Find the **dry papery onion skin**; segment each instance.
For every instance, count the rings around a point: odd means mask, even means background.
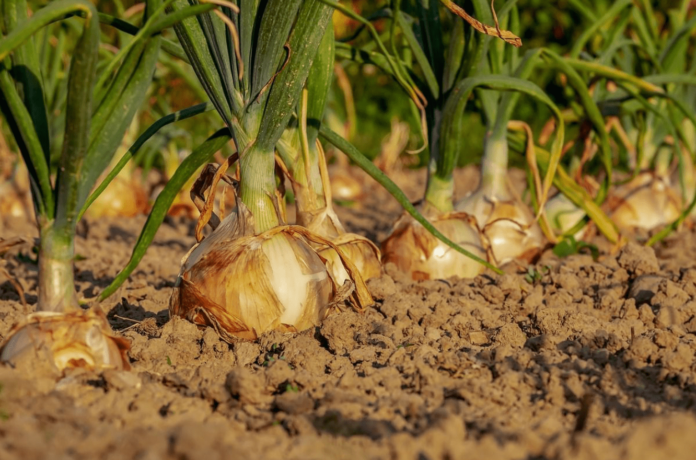
[[[340,258],[350,277],[350,283],[339,285],[334,279],[323,258],[318,255],[311,243],[336,248],[334,244],[298,226],[279,226],[258,235],[253,234],[253,219],[243,203],[239,202],[235,211],[225,218],[217,229],[193,248],[184,259],[181,272],[170,301],[170,314],[183,317],[200,326],[211,326],[228,342],[240,339],[252,340],[270,330],[297,332],[319,325],[323,319],[347,299],[359,310],[371,305],[373,301],[355,265],[342,253]]]
[[[340,220],[330,204],[318,211],[310,212],[303,212],[298,214],[298,221],[312,233],[331,240],[336,246],[342,250],[346,257],[354,263],[364,281],[381,276],[382,272],[381,255],[379,248],[371,241],[360,235],[346,232]],[[332,248],[325,245],[314,245],[321,257],[327,261],[327,266],[337,284],[341,286],[350,278],[337,252]]]
[[[665,179],[661,178],[650,172],[646,172],[638,175],[627,183],[616,188],[607,201],[612,221],[624,232],[633,232],[638,229],[648,231],[668,224],[676,220],[682,212],[682,205],[679,196]]]
[[[480,191],[461,200],[455,207],[457,211],[465,212],[475,218],[492,255],[492,262],[501,266],[517,259],[521,260],[530,261],[544,248],[544,238],[540,228],[529,208],[525,205],[513,199],[498,199],[486,196]]]
[[[378,248],[368,239],[356,234],[350,233],[345,233],[331,240],[345,255],[349,259],[354,263],[364,282],[374,278],[380,277],[382,273],[381,254]],[[326,260],[326,264],[337,284],[341,286],[351,278],[335,249],[324,246],[324,249],[318,249],[318,253],[322,258]]]
[[[65,313],[47,312],[38,312],[28,315],[25,321],[15,326],[8,336],[0,349],[0,361],[16,366],[29,366],[49,362],[58,373],[71,368],[81,368],[89,370],[103,370],[107,369],[128,370],[130,366],[126,353],[130,347],[130,342],[126,339],[114,335],[103,312],[97,308],[82,310]]]
[[[463,278],[472,278],[486,270],[483,265],[456,251],[439,240],[409,215],[404,213],[395,224],[392,233],[382,244],[382,262],[385,264],[390,262],[395,264],[398,269],[407,274],[414,280],[445,279],[455,276]],[[429,219],[435,228],[451,240],[476,255],[485,260],[485,251],[477,228],[471,223],[467,217],[458,213],[452,213]]]

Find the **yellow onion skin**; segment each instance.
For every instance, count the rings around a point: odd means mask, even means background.
[[[681,201],[678,195],[671,187],[667,180],[656,176],[649,171],[638,175],[631,181],[616,188],[607,201],[611,211],[611,218],[620,230],[630,232],[637,230],[651,230],[669,224],[678,218],[682,211]]]
[[[333,239],[333,243],[354,263],[364,281],[374,278],[380,277],[382,273],[382,266],[380,262],[380,251],[373,243],[361,236],[350,233],[345,233]],[[341,287],[350,277],[338,255],[333,248],[329,247],[318,251],[319,255],[327,261],[326,265],[335,281]]]
[[[487,195],[482,189],[466,197],[455,205],[457,211],[464,212],[474,217],[488,244],[495,263],[503,265],[516,259],[529,259],[540,251],[544,244],[544,237],[529,208],[525,205],[507,196],[496,197]]]
[[[382,262],[386,264],[390,262],[395,264],[398,269],[406,273],[414,280],[445,279],[455,276],[463,278],[472,278],[484,271],[484,266],[444,244],[408,214],[403,214],[396,223],[390,235],[382,244]],[[429,219],[435,228],[452,241],[485,260],[485,252],[477,229],[468,222],[466,218],[454,216],[450,217],[444,216],[441,218]]]
[[[297,215],[299,224],[304,226],[311,232],[333,242],[355,265],[364,281],[381,276],[381,255],[379,249],[365,237],[352,233],[347,233],[331,204],[321,209],[310,211],[300,211]],[[335,281],[341,287],[350,276],[339,256],[333,248],[322,245],[314,245],[318,252],[327,262],[327,266]]]
[[[39,312],[29,315],[26,321],[14,328],[0,349],[0,361],[16,365],[30,365],[37,362],[49,362],[60,372],[70,368],[81,368],[98,371],[107,369],[128,370],[130,366],[126,353],[131,343],[126,339],[114,336],[102,311],[97,309],[85,311],[76,311],[67,313]]]
[[[170,303],[170,314],[184,317],[197,324],[213,326],[224,338],[235,337],[251,339],[273,329],[301,331],[319,325],[333,300],[334,284],[323,261],[305,239],[280,227],[258,235],[250,235],[248,217],[240,218],[236,211],[226,218],[214,232],[193,249],[185,262]]]

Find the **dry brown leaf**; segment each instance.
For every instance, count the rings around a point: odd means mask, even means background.
[[[522,47],[522,42],[520,38],[509,31],[500,29],[495,11],[493,8],[493,2],[491,5],[491,10],[493,14],[495,22],[495,27],[484,24],[471,16],[464,10],[453,2],[452,0],[441,0],[442,3],[452,12],[463,19],[475,29],[481,33],[489,35],[495,36],[516,47]]]

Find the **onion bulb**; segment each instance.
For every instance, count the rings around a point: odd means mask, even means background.
[[[134,162],[128,162],[119,173],[88,208],[85,215],[95,219],[103,217],[132,217],[147,212],[148,204],[148,195],[136,169]],[[129,128],[126,132],[117,151],[112,158],[109,166],[97,183],[101,183],[109,171],[113,169],[135,141],[139,128],[139,122],[138,117],[134,117]]]
[[[548,200],[545,206],[545,212],[552,230],[557,234],[565,234],[581,221],[586,215],[585,211],[577,206],[561,193],[559,193]],[[585,225],[573,235],[578,242],[585,237],[589,227]]]
[[[15,165],[8,168],[9,174],[5,177],[0,179],[0,212],[0,216],[5,217],[13,217],[21,219],[31,219],[33,214],[33,207],[30,194],[30,189],[28,173],[24,162],[20,162]],[[0,171],[1,174],[5,171]]]
[[[30,364],[34,362],[49,362],[60,372],[69,368],[83,368],[92,370],[113,369],[129,369],[130,367],[126,354],[131,345],[126,339],[114,336],[103,312],[98,309],[82,310],[65,313],[49,312],[37,312],[29,315],[24,322],[14,327],[0,349],[0,361],[17,365]]]
[[[365,237],[352,233],[346,232],[329,200],[327,206],[319,211],[314,212],[298,211],[298,224],[305,226],[311,233],[330,240],[335,246],[341,249],[345,256],[354,263],[364,281],[381,276],[380,252],[376,245]],[[349,277],[340,257],[334,248],[326,245],[314,245],[319,255],[327,261],[327,266],[338,285],[342,285]]]
[[[608,204],[611,210],[611,218],[622,231],[651,230],[669,224],[678,218],[682,210],[680,197],[671,187],[668,180],[650,172],[643,172],[627,183],[616,188],[608,200]]]
[[[540,228],[530,210],[526,205],[512,198],[505,188],[498,189],[497,193],[488,193],[484,187],[464,198],[455,205],[455,210],[469,214],[475,218],[478,226],[482,229],[483,237],[487,242],[495,262],[503,265],[515,259],[529,259],[543,248],[544,239]]]
[[[17,188],[9,181],[0,184],[0,216],[5,217],[11,217],[25,219],[29,218],[31,216],[29,203],[27,203],[26,197],[15,189]]]
[[[329,170],[331,189],[332,196],[336,199],[344,201],[358,201],[363,195],[363,191],[364,185],[353,175],[348,172],[354,168],[346,165],[345,167],[330,167]]]
[[[147,195],[142,184],[138,178],[134,174],[129,178],[120,175],[115,177],[108,186],[90,206],[87,210],[85,214],[91,218],[112,217],[132,217],[138,215],[147,211],[148,202]]]
[[[446,279],[455,276],[463,278],[472,278],[484,271],[484,266],[443,243],[409,215],[404,213],[396,223],[389,237],[382,243],[383,263],[392,262],[402,271],[410,275],[413,280]],[[485,260],[485,253],[478,230],[464,214],[456,213],[439,215],[434,211],[427,211],[432,208],[427,206],[423,213],[433,226],[449,239],[481,258]]]
[[[311,243],[329,246],[336,250],[336,245],[298,226],[279,226],[257,235],[253,233],[253,218],[242,202],[238,202],[237,207],[211,234],[196,245],[182,263],[182,269],[170,302],[170,314],[184,317],[198,325],[213,327],[227,342],[236,338],[253,339],[270,330],[300,331],[319,325],[338,303],[349,297],[356,308],[361,309],[372,304],[372,300],[355,266],[341,253],[340,258],[353,283],[339,285]]]
[[[380,261],[380,251],[370,240],[357,234],[345,233],[334,239],[332,241],[355,266],[364,281],[381,276],[382,272],[382,267]],[[338,285],[343,285],[350,277],[335,248],[325,246],[317,248],[318,254],[326,260],[327,267]]]

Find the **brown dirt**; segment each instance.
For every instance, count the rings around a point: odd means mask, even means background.
[[[696,232],[683,230],[655,251],[633,244],[596,262],[583,254],[559,260],[546,253],[535,267],[542,279],[531,284],[513,268],[505,275],[484,275],[472,280],[410,282],[388,266],[383,277],[368,284],[378,303],[363,316],[349,310],[328,318],[322,327],[299,334],[268,333],[256,343],[240,342],[228,347],[211,329],[200,330],[185,321],[168,317],[167,302],[181,258],[193,242],[191,223],[173,219],[164,225],[139,268],[120,291],[102,304],[114,328],[132,340],[132,372],[70,372],[59,381],[0,366],[0,458],[5,459],[218,459],[242,454],[245,458],[284,459],[363,458],[386,459],[692,459],[696,448],[696,359]],[[95,297],[125,264],[144,218],[91,221],[78,240],[77,252],[86,258],[76,263],[78,293],[86,301]],[[11,284],[0,278],[0,339],[36,302],[36,267],[15,250],[5,255],[3,264],[24,286],[30,307],[23,307]],[[382,193],[374,192],[359,207],[338,209],[350,230],[383,239],[399,208]],[[5,222],[5,233],[31,235],[32,229],[17,222]],[[416,195],[423,177],[405,174],[411,195]]]

